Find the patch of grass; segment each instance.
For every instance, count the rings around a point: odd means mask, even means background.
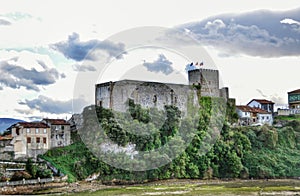
[[[145,185],[123,186],[115,187],[104,189],[94,192],[88,192],[80,193],[80,195],[142,195],[257,195],[263,193],[270,193],[275,192],[278,194],[287,192],[300,193],[300,189],[299,188],[300,184],[300,180],[279,180],[265,181],[261,180],[245,181],[238,181],[224,182],[226,181],[210,182],[198,181],[192,184],[185,180],[177,180],[179,181],[163,182],[156,184],[150,183]],[[181,182],[179,187],[177,182]],[[237,184],[237,186],[233,185]]]
[[[293,121],[292,120],[300,121],[300,115],[291,115],[287,116],[276,116],[275,119],[276,120]]]

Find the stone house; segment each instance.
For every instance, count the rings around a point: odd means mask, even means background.
[[[11,143],[13,146],[14,154],[14,158],[16,159],[26,157],[30,157],[37,158],[38,153],[39,154],[43,154],[44,153],[51,148],[50,134],[50,128],[47,124],[40,122],[20,122],[13,125],[12,125],[11,129],[12,139]]]
[[[265,110],[263,110],[259,108],[253,108],[247,105],[239,105],[241,106],[236,106],[236,110],[239,117],[239,125],[245,126],[254,125],[261,125],[265,124],[272,125],[273,123],[273,117],[272,113]]]
[[[63,119],[46,119],[46,118],[41,121],[46,124],[50,127],[51,131],[50,144],[51,144],[50,148],[59,147],[67,146],[71,144],[71,138],[70,123]]]

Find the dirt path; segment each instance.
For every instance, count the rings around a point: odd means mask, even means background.
[[[92,191],[92,192],[105,188],[109,188],[110,186],[103,185],[99,182],[85,182],[69,183],[63,182],[57,183],[59,182],[55,183],[48,183],[44,185],[36,185],[16,186],[15,187],[11,186],[1,187],[0,190],[0,195],[26,195],[31,194],[29,195],[40,194],[48,194],[67,193],[72,193],[88,191]]]

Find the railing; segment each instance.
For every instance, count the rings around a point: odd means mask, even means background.
[[[300,109],[290,109],[290,114],[300,114]]]
[[[52,178],[35,179],[25,180],[25,179],[18,181],[14,181],[0,182],[0,187],[7,186],[12,186],[23,185],[38,184],[42,184],[51,182],[55,181],[54,180],[53,176]]]

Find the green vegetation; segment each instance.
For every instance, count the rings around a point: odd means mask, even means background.
[[[181,180],[170,180],[166,181],[161,181],[144,185],[138,185],[122,187],[113,187],[100,190],[93,192],[83,192],[79,195],[104,195],[108,196],[113,195],[178,195],[242,195],[295,195],[299,194],[300,190],[300,184],[299,180],[286,180],[266,181],[262,180],[232,181],[228,182],[224,181],[203,181],[191,180],[187,181]]]
[[[275,122],[278,121],[276,122],[281,121],[295,121],[293,120],[297,121],[300,121],[300,115],[290,115],[286,116],[276,116],[275,118]]]
[[[102,142],[105,135],[120,146],[125,146],[129,143],[136,144],[136,150],[150,152],[163,146],[172,141],[177,145],[190,138],[190,142],[184,151],[171,162],[159,168],[138,172],[124,170],[113,167],[96,158],[75,134],[76,140],[71,146],[49,150],[42,158],[50,162],[69,177],[69,181],[80,180],[93,173],[99,173],[101,181],[108,183],[113,180],[121,184],[123,183],[144,182],[150,180],[177,178],[200,179],[223,178],[283,178],[300,176],[300,121],[289,121],[283,128],[276,128],[268,126],[256,127],[229,127],[230,122],[234,122],[236,116],[233,103],[222,104],[222,100],[218,99],[213,100],[209,97],[201,97],[199,110],[196,123],[191,117],[183,118],[180,124],[181,114],[177,107],[171,106],[166,106],[163,112],[152,109],[144,109],[130,99],[128,112],[125,117],[108,109],[88,107],[84,110],[85,126],[83,137],[92,138],[89,143],[99,148],[94,142]],[[96,112],[99,122],[105,133],[94,132],[89,124],[95,123],[93,118],[89,118]],[[151,122],[154,118],[160,118],[161,114],[166,116],[161,127]],[[225,118],[214,118],[214,114],[220,115],[217,111],[223,111],[227,107]],[[150,134],[135,135],[134,131],[141,133],[151,130]],[[216,131],[216,127],[223,127],[219,136]],[[151,164],[151,160],[146,159],[145,164]],[[124,164],[130,160],[123,159]],[[128,117],[133,120],[127,121]],[[196,133],[191,136],[190,132]],[[194,124],[198,126],[187,126]]]

